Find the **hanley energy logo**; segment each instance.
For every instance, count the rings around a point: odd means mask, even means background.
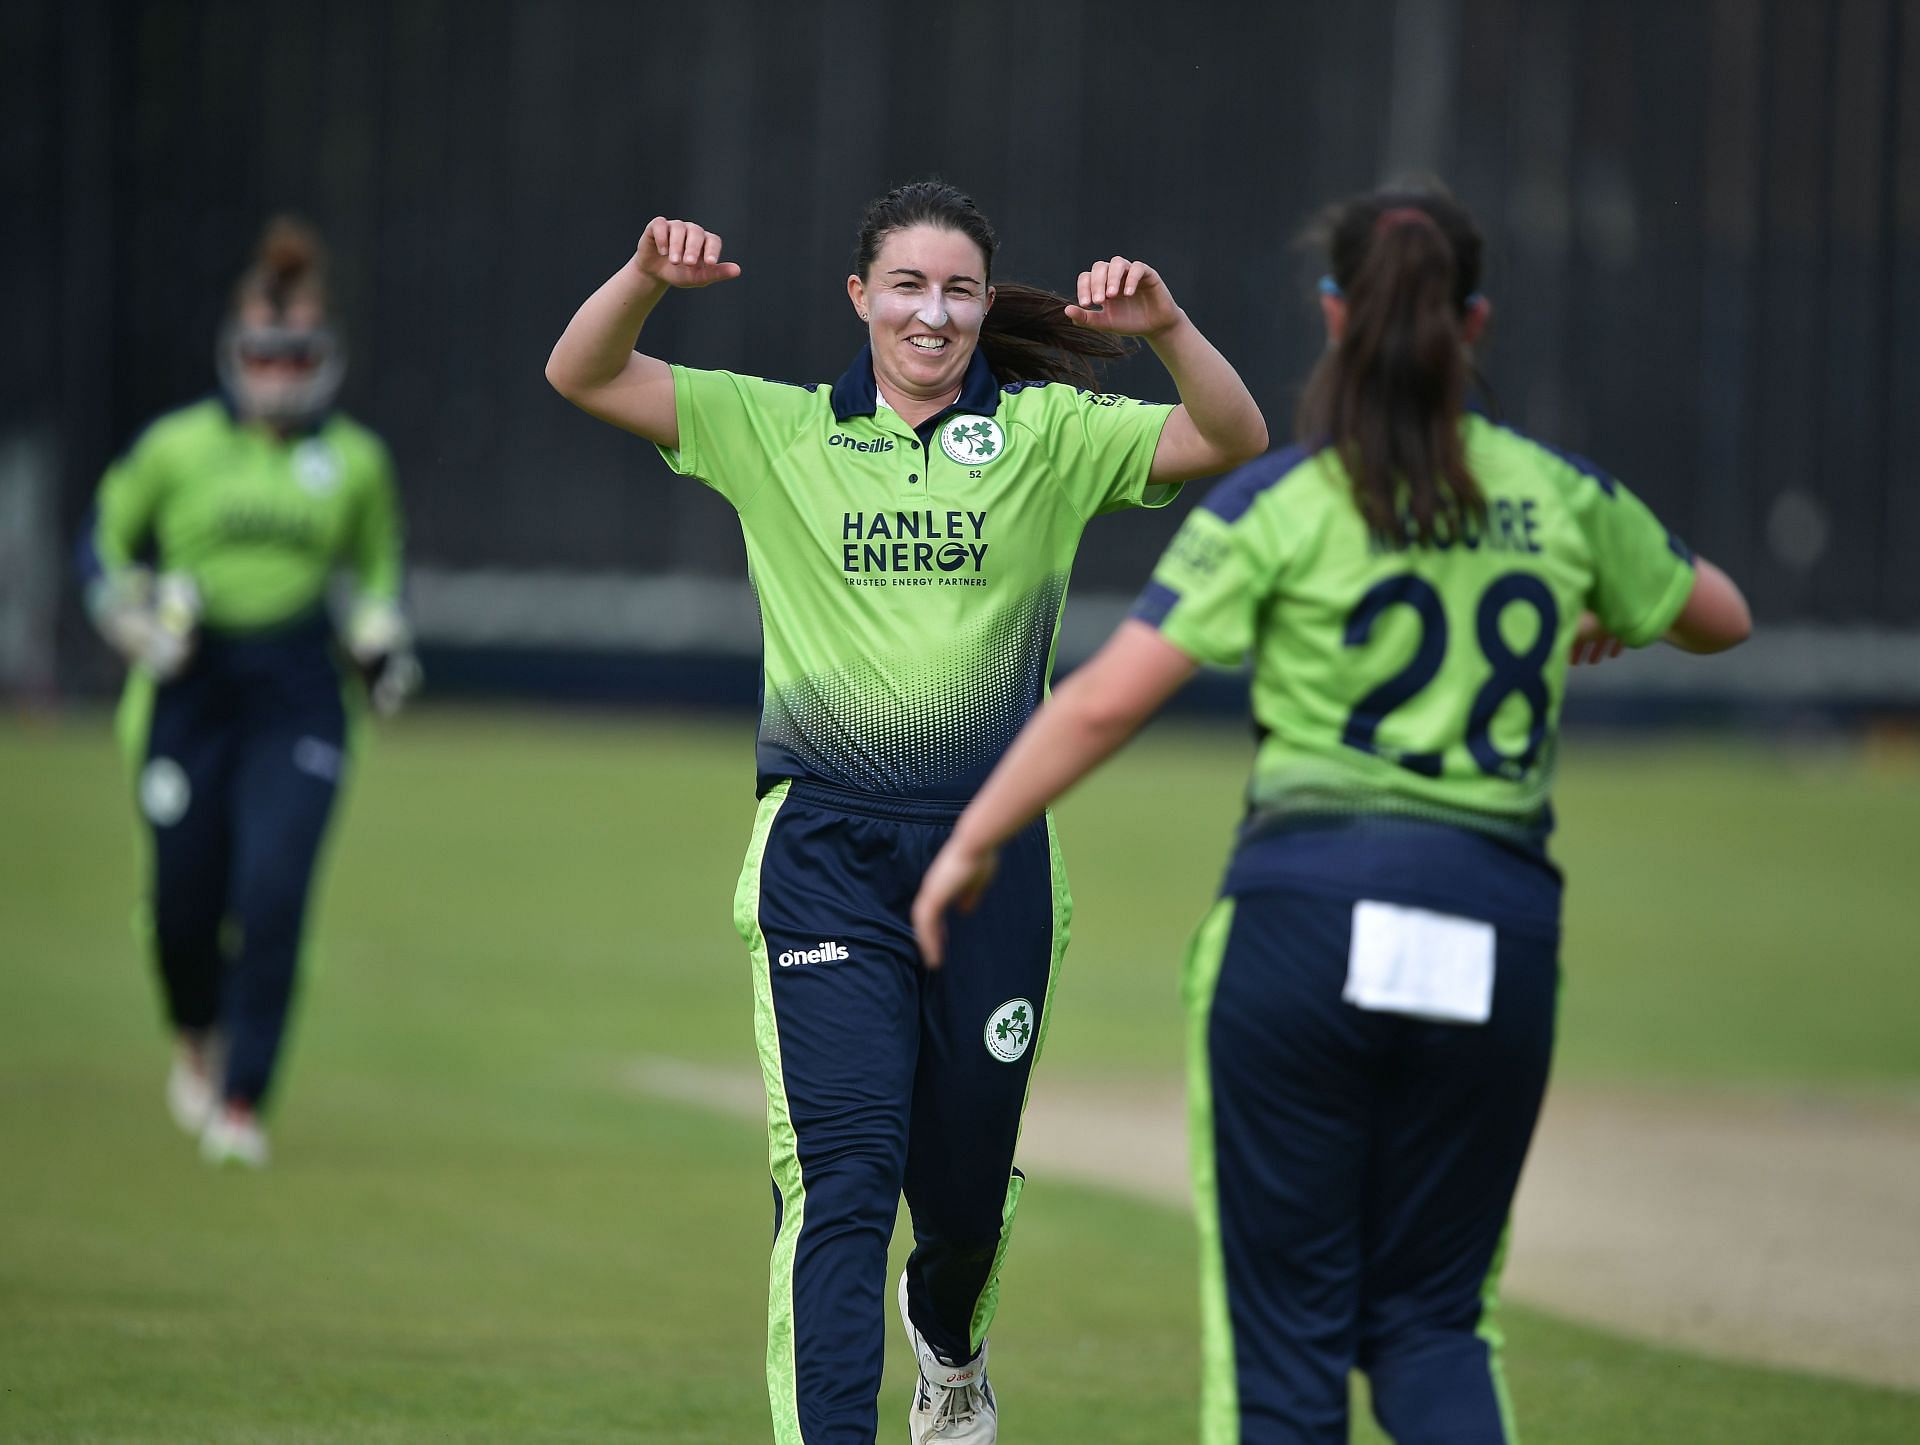
[[[997,459],[1005,451],[1005,434],[993,418],[973,415],[960,415],[950,419],[940,428],[939,439],[942,449],[951,460],[964,466],[977,467]]]
[[[990,545],[985,541],[986,511],[948,510],[849,512],[842,516],[841,562],[851,586],[984,586],[983,565]]]
[[[985,1045],[991,1056],[1004,1063],[1015,1063],[1025,1054],[1031,1042],[1033,1033],[1032,1006],[1025,998],[1014,998],[1001,1005],[988,1020],[984,1036]]]

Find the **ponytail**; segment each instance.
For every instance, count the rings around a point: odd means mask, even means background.
[[[235,287],[234,309],[250,301],[264,301],[278,317],[296,300],[306,300],[325,310],[327,252],[315,228],[297,217],[283,214],[270,219],[257,244],[253,259]]]
[[[1460,326],[1478,286],[1482,241],[1470,215],[1446,194],[1386,193],[1338,205],[1322,222],[1334,281],[1348,308],[1344,334],[1320,359],[1303,394],[1297,419],[1300,440],[1335,448],[1351,480],[1355,502],[1373,536],[1395,548],[1458,535],[1465,518],[1485,519],[1485,495],[1468,469],[1459,425],[1473,373]]]
[[[994,287],[994,301],[985,318],[977,344],[996,380],[1004,384],[1023,381],[1056,381],[1091,389],[1099,384],[1094,364],[1124,357],[1135,348],[1132,339],[1075,327],[1065,314],[1069,299],[1042,288],[1011,282]],[[970,197],[945,181],[925,180],[898,187],[868,204],[856,240],[853,268],[864,282],[887,234],[919,225],[930,225],[967,236],[981,250],[989,283],[998,236]]]
[[[1002,384],[1023,381],[1053,381],[1094,390],[1099,385],[1096,364],[1124,357],[1134,348],[1133,339],[1077,327],[1065,315],[1069,299],[1040,287],[1011,282],[996,286],[993,304],[985,316],[978,345],[995,377]]]

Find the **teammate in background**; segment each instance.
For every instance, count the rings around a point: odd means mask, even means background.
[[[344,644],[377,712],[391,713],[420,680],[397,602],[401,568],[400,525],[387,451],[375,435],[332,408],[346,368],[341,342],[329,323],[324,249],[309,227],[284,216],[270,223],[237,287],[217,348],[221,395],[158,418],[104,476],[98,495],[88,607],[101,632],[131,665],[119,723],[151,842],[147,904],[153,946],[178,1044],[166,1094],[175,1122],[199,1136],[206,1159],[263,1167],[269,1151],[261,1120],[290,1007],[314,867],[343,771],[350,712],[326,596],[338,568],[351,570],[358,592]]]
[[[1217,486],[1176,535],[1129,621],[1038,713],[957,824],[912,910],[927,963],[977,966],[953,948],[971,905],[994,906],[996,853],[1051,801],[1118,749],[1202,664],[1236,667],[1251,653],[1258,748],[1247,816],[1217,904],[1199,928],[1186,963],[1194,1176],[1202,1248],[1203,1442],[1346,1442],[1349,1369],[1366,1370],[1379,1423],[1400,1445],[1513,1441],[1494,1307],[1507,1217],[1548,1074],[1557,994],[1561,877],[1545,853],[1561,703],[1570,660],[1591,661],[1662,638],[1690,652],[1722,651],[1748,636],[1749,612],[1737,587],[1669,534],[1642,503],[1607,475],[1465,410],[1471,346],[1487,326],[1479,232],[1467,210],[1440,190],[1410,187],[1345,201],[1325,219],[1331,276],[1321,284],[1329,344],[1304,393],[1297,446],[1249,464]]]
[[[1022,1177],[1012,1164],[1031,1070],[1047,1026],[1051,985],[1067,939],[1070,900],[1050,822],[1036,821],[1010,843],[1004,888],[957,931],[952,946],[972,966],[938,977],[921,969],[907,916],[914,889],[957,813],[1045,693],[1066,580],[1085,524],[1100,512],[1165,502],[1182,480],[1225,470],[1265,447],[1265,423],[1246,388],[1145,263],[1114,255],[1080,274],[1075,300],[992,280],[996,234],[968,197],[940,182],[899,187],[866,209],[846,290],[869,343],[833,385],[791,385],[670,364],[633,350],[642,324],[669,287],[700,287],[740,275],[718,237],[687,221],[652,220],[631,259],[582,306],[551,353],[548,380],[585,411],[655,442],[671,468],[709,484],[739,511],[764,628],[764,700],[758,740],[759,812],[737,892],[735,922],[750,950],[776,1198],[767,1371],[777,1440],[785,1445],[867,1445],[875,1439],[887,1247],[903,1190],[917,1240],[897,1294],[921,1373],[909,1416],[912,1440],[992,1441],[998,1409],[986,1379],[986,1339]],[[1091,392],[1091,360],[1122,354],[1127,336],[1144,337],[1173,379],[1182,404],[1164,407]]]

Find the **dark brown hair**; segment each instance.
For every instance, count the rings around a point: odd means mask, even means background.
[[[984,320],[978,345],[998,381],[1056,381],[1093,389],[1099,382],[1094,364],[1123,357],[1134,348],[1130,339],[1075,327],[1064,313],[1070,299],[1045,289],[1015,282],[996,285],[994,301]],[[922,224],[964,234],[982,250],[989,284],[998,241],[994,229],[969,196],[944,181],[931,179],[900,186],[869,203],[862,218],[852,262],[863,283],[887,235]]]
[[[1437,522],[1456,536],[1465,517],[1484,518],[1485,496],[1467,467],[1459,425],[1473,373],[1460,326],[1479,290],[1484,241],[1472,215],[1437,183],[1406,183],[1338,203],[1323,214],[1308,237],[1326,252],[1331,277],[1348,306],[1344,334],[1318,361],[1301,399],[1296,422],[1300,441],[1336,449],[1351,479],[1355,501],[1374,536],[1395,546],[1435,541]]]
[[[250,263],[235,285],[232,305],[236,312],[249,301],[264,300],[278,321],[295,300],[309,301],[325,310],[327,304],[326,249],[314,227],[298,217],[284,214],[273,217],[263,230]]]

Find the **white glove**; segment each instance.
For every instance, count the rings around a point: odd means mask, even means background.
[[[397,608],[385,602],[367,603],[357,610],[348,631],[347,647],[367,687],[370,702],[377,716],[392,717],[420,687],[424,678],[421,666],[412,650],[410,632]]]
[[[421,687],[424,675],[416,655],[410,650],[386,655],[372,677],[369,688],[369,698],[376,715],[385,718],[393,717]]]
[[[193,655],[201,603],[197,588],[186,574],[166,573],[156,579],[146,568],[132,568],[101,578],[89,593],[89,610],[101,634],[132,666],[144,669],[159,682],[166,682],[179,675]]]

